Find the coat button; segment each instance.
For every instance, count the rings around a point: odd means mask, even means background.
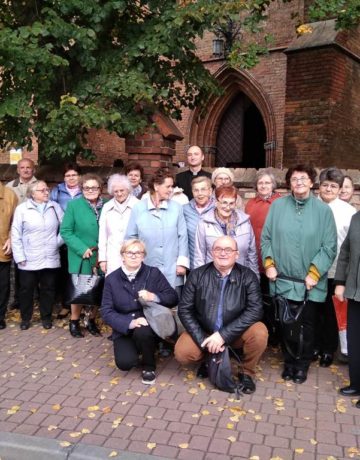
[[[134,317],[135,317],[135,316],[134,312],[131,316]]]

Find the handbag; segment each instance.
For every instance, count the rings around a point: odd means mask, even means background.
[[[152,301],[145,301],[144,299],[138,298],[139,301],[143,308],[144,315],[149,325],[154,332],[161,338],[172,342],[176,340],[177,336],[177,327],[175,319],[172,310],[162,305]]]
[[[211,353],[207,353],[207,363],[208,377],[211,383],[219,390],[230,393],[235,393],[239,398],[242,393],[242,384],[234,379],[232,371],[230,356],[230,352],[241,365],[240,356],[229,346],[225,346],[225,349],[221,352],[215,354]]]
[[[94,273],[92,269],[92,274],[81,274],[82,266],[85,259],[83,259],[80,265],[79,272],[76,274],[70,274],[69,280],[67,284],[65,299],[65,304],[78,304],[100,306],[101,304],[104,282],[105,278],[103,274],[98,275],[96,267],[96,273]]]

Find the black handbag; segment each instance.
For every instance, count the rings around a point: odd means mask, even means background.
[[[78,304],[99,306],[101,305],[104,282],[105,278],[103,274],[94,273],[90,274],[81,274],[82,266],[85,259],[83,259],[80,265],[79,273],[75,274],[70,274],[69,280],[67,284],[65,299],[65,304]],[[89,258],[88,261],[90,263]]]
[[[229,346],[225,346],[224,351],[215,354],[211,353],[207,353],[207,363],[208,377],[211,383],[219,390],[230,393],[236,393],[237,397],[240,397],[242,393],[242,389],[243,385],[239,382],[235,380],[232,373],[232,369],[230,357],[230,352],[241,365],[240,356]]]

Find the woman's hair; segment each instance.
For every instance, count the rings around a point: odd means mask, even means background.
[[[286,183],[288,188],[290,188],[290,181],[291,177],[295,171],[298,172],[302,172],[307,174],[312,182],[315,183],[317,175],[315,168],[313,166],[304,164],[300,164],[293,167],[290,167],[287,172],[285,177]]]
[[[77,163],[73,162],[68,162],[63,165],[63,175],[64,175],[69,171],[73,170],[77,172],[80,176],[81,172],[81,169],[79,165]]]
[[[344,175],[343,178],[344,176],[344,180],[347,179],[351,182],[352,186],[354,186],[354,183],[352,177],[348,175]]]
[[[144,180],[144,170],[141,164],[137,162],[131,162],[127,164],[124,169],[124,174],[126,175],[130,172],[136,170],[138,170],[140,173],[141,180]]]
[[[168,177],[174,180],[174,176],[172,172],[171,172],[169,168],[164,167],[157,170],[156,170],[154,174],[151,178],[148,184],[151,193],[155,193],[155,185],[162,185]]]
[[[123,175],[116,173],[109,177],[107,184],[108,193],[113,196],[113,188],[117,185],[125,187],[129,192],[132,192],[132,187],[130,182],[126,175]]]
[[[38,181],[33,182],[30,184],[29,185],[26,192],[26,197],[28,198],[32,198],[34,190],[37,188],[40,183],[44,183],[47,188],[47,185],[45,181],[41,180],[36,180]]]
[[[335,167],[332,167],[322,170],[319,176],[319,180],[320,184],[325,181],[329,181],[337,183],[340,187],[342,187],[344,180],[344,176],[341,170]]]
[[[264,169],[257,172],[255,178],[255,187],[257,190],[257,185],[260,179],[261,179],[265,176],[269,176],[271,180],[272,184],[272,191],[276,190],[277,184],[274,174],[273,174],[270,169]]]
[[[237,195],[237,190],[234,186],[222,185],[215,190],[215,196],[216,200],[219,200],[221,198],[234,198],[236,201],[238,194]]]
[[[103,184],[103,181],[99,175],[92,173],[87,173],[82,176],[81,175],[80,183],[81,187],[88,181],[93,180],[97,182],[98,182],[99,187],[102,188]]]
[[[120,250],[120,254],[122,255],[131,248],[131,247],[136,245],[141,247],[141,249],[144,253],[144,257],[147,254],[145,245],[141,240],[137,239],[128,239],[130,240],[125,240],[122,245]]]
[[[212,175],[211,179],[213,184],[215,184],[215,180],[217,176],[221,174],[225,174],[230,178],[231,182],[234,182],[234,175],[230,169],[223,167],[219,167],[212,172]]]
[[[211,179],[209,177],[205,176],[197,176],[191,181],[191,185],[192,187],[197,184],[200,183],[205,182],[209,189],[210,188],[212,187]]]

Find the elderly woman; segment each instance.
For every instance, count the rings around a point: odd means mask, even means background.
[[[100,268],[107,276],[122,265],[122,259],[119,249],[123,243],[125,234],[132,209],[138,201],[136,197],[132,195],[132,186],[127,176],[118,174],[114,174],[108,178],[108,194],[115,197],[105,204],[102,210],[99,223],[99,256]]]
[[[69,274],[91,274],[97,263],[97,252],[100,216],[103,205],[103,201],[100,196],[103,183],[100,177],[95,174],[88,174],[82,175],[81,182],[81,187],[83,196],[76,200],[69,201],[60,230],[61,235],[68,247]],[[78,338],[84,337],[80,325],[80,316],[83,305],[71,304],[71,316],[69,325],[70,333],[73,337]],[[87,324],[87,328],[90,333],[96,336],[101,334],[94,320],[96,311],[93,307]]]
[[[21,319],[20,330],[29,329],[33,311],[33,295],[35,286],[39,286],[39,307],[43,327],[49,330],[52,326],[52,310],[55,299],[55,285],[57,269],[60,265],[59,248],[63,242],[59,234],[59,227],[64,214],[61,208],[57,203],[49,200],[49,189],[44,181],[37,181],[29,185],[27,193],[28,199],[16,208],[11,231],[11,243],[14,260],[18,264],[20,285],[19,296]]]
[[[219,167],[213,171],[212,176],[212,182],[214,186],[215,190],[221,186],[232,186],[234,182],[234,176],[233,172],[229,169],[224,167]],[[237,189],[237,193],[236,208],[239,209],[244,210],[243,200]],[[215,197],[215,191],[214,193],[214,199]]]
[[[343,184],[341,188],[339,198],[344,201],[348,203],[350,203],[354,193],[354,187],[353,180],[350,176],[346,175],[345,174]]]
[[[136,198],[141,199],[143,195],[148,191],[147,187],[143,184],[144,178],[144,170],[140,163],[135,162],[131,162],[126,165],[124,169],[124,173],[128,178],[131,184],[132,188],[132,193]]]
[[[181,287],[184,283],[184,276],[189,265],[188,241],[186,224],[183,213],[182,206],[170,199],[174,185],[174,176],[165,168],[161,168],[154,173],[149,184],[150,194],[133,207],[126,233],[126,239],[138,238],[145,242],[147,249],[146,263],[159,269],[164,275],[172,287]]]
[[[298,165],[288,169],[286,176],[286,183],[291,190],[291,194],[275,200],[271,206],[262,232],[261,249],[266,275],[270,281],[270,291],[272,295],[277,294],[296,302],[302,303],[305,298],[305,291],[308,290],[308,299],[302,312],[300,321],[303,328],[303,349],[299,356],[295,356],[295,348],[298,344],[283,342],[284,366],[282,378],[299,384],[305,382],[309,366],[313,357],[314,343],[315,311],[326,298],[327,286],[327,273],[332,264],[336,254],[336,227],[333,215],[330,208],[312,195],[311,190],[316,178],[316,172],[313,167],[305,165]],[[292,278],[284,280],[284,276]]]
[[[202,217],[198,224],[195,237],[195,247],[194,264],[195,268],[199,267],[213,260],[212,255],[212,247],[216,239],[224,235],[230,236],[236,240],[239,254],[237,262],[251,269],[259,276],[254,232],[250,222],[249,216],[240,210],[236,209],[237,189],[233,186],[221,186],[215,190],[215,207],[205,214]]]
[[[68,202],[74,199],[76,199],[82,196],[81,188],[79,184],[80,176],[80,167],[75,163],[66,163],[63,170],[64,172],[64,182],[57,185],[53,188],[50,195],[50,199],[58,203],[65,213]]]
[[[351,397],[360,396],[360,333],[360,283],[359,285],[360,271],[360,212],[357,212],[352,218],[348,233],[341,247],[335,274],[334,284],[336,285],[335,292],[336,297],[341,301],[348,298],[347,323],[347,337],[348,351],[349,373],[350,384],[340,389],[339,392],[342,396],[349,396]],[[360,409],[360,400],[357,400],[356,407]]]
[[[141,355],[142,377],[142,384],[155,384],[155,375],[156,365],[155,354],[157,343],[159,339],[149,325],[145,317],[139,298],[149,301],[156,302],[168,307],[176,305],[178,301],[177,293],[170,285],[159,269],[143,264],[146,253],[145,246],[140,240],[132,239],[124,242],[121,248],[121,256],[123,260],[122,267],[114,271],[106,278],[101,308],[101,314],[104,322],[112,327],[115,361],[118,368],[125,371],[137,366],[139,362],[139,355]]]

